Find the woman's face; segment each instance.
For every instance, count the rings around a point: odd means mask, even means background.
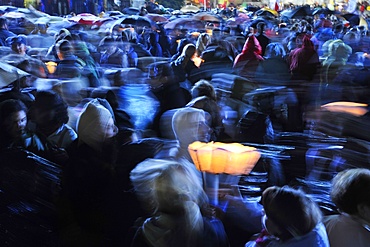
[[[205,119],[204,119],[200,121],[199,120],[198,127],[198,141],[205,142],[209,142],[211,138],[211,134],[212,130],[207,123]]]
[[[27,119],[26,112],[22,110],[9,115],[11,116],[6,120],[4,124],[5,124],[6,131],[14,139],[19,137],[23,134],[27,123]]]
[[[108,139],[114,137],[118,132],[118,128],[115,126],[113,118],[110,118],[108,122],[108,123],[107,127],[105,131],[106,131],[105,135],[106,139]]]

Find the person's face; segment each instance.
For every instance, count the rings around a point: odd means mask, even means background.
[[[17,53],[21,55],[25,55],[26,54],[26,50],[27,48],[25,44],[21,43],[15,43],[17,44],[13,44],[13,50]]]
[[[23,133],[25,129],[27,123],[27,119],[26,112],[22,110],[12,114],[6,121],[5,124],[6,131],[9,133],[12,138],[16,138],[21,136]]]
[[[45,109],[34,107],[36,108],[32,109],[32,120],[40,127],[44,126],[48,126],[54,118],[55,114],[55,110],[51,109]]]
[[[205,119],[201,121],[199,121],[198,130],[198,141],[205,142],[209,142],[211,137],[211,129],[207,123]]]
[[[114,121],[112,117],[111,117],[108,122],[108,123],[107,127],[105,131],[106,131],[105,136],[106,139],[109,139],[117,135],[118,131],[118,129],[114,123]]]

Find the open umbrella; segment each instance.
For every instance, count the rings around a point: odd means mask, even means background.
[[[278,12],[269,8],[263,8],[255,12],[255,15],[258,16],[265,16],[276,17],[278,16]]]
[[[26,72],[6,63],[2,62],[0,62],[0,87],[4,87],[9,85],[11,83],[25,76],[31,75]]]
[[[150,13],[144,16],[154,22],[167,22],[168,20],[167,18],[162,15],[158,14]]]
[[[149,19],[145,17],[136,15],[133,15],[126,17],[122,20],[121,24],[133,25],[140,26],[152,27],[153,26],[153,22]]]
[[[309,5],[304,5],[291,10],[285,10],[280,13],[281,16],[284,16],[291,19],[295,19],[304,18],[304,17],[312,15],[312,13]]]
[[[351,13],[347,13],[347,14],[340,15],[349,22],[351,26],[354,26],[359,25],[360,21],[360,19],[359,15]]]
[[[191,18],[198,20],[212,22],[221,22],[222,18],[218,16],[211,13],[205,12],[201,12],[196,14]]]
[[[181,12],[186,13],[196,13],[200,11],[201,10],[197,7],[192,5],[187,5],[183,7],[180,10]]]
[[[194,20],[193,18],[178,18],[166,24],[165,24],[164,28],[167,29],[193,29],[200,30],[205,29],[205,23],[204,25],[203,21],[198,20]]]
[[[70,18],[69,17],[69,21],[72,21],[79,24],[84,25],[92,25],[96,24],[96,23],[100,18],[92,14],[88,13],[83,13],[79,14]]]

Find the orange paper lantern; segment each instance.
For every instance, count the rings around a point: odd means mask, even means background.
[[[188,146],[188,150],[195,165],[197,169],[201,171],[210,173],[217,174],[223,173],[233,175],[249,174],[259,159],[260,157],[260,152],[256,148],[247,146],[237,143],[223,143],[217,142],[203,143],[198,141],[193,143]]]

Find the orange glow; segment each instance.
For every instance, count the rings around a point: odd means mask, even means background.
[[[331,112],[341,112],[350,114],[356,116],[361,116],[367,113],[368,111],[366,108],[368,105],[364,103],[346,102],[333,102],[324,105],[320,107]]]
[[[256,148],[247,146],[237,143],[231,143],[227,144],[218,142],[203,143],[198,141],[189,145],[188,149],[192,159],[197,169],[201,171],[217,174],[222,173],[233,175],[249,174],[259,159],[260,157],[260,152]]]

